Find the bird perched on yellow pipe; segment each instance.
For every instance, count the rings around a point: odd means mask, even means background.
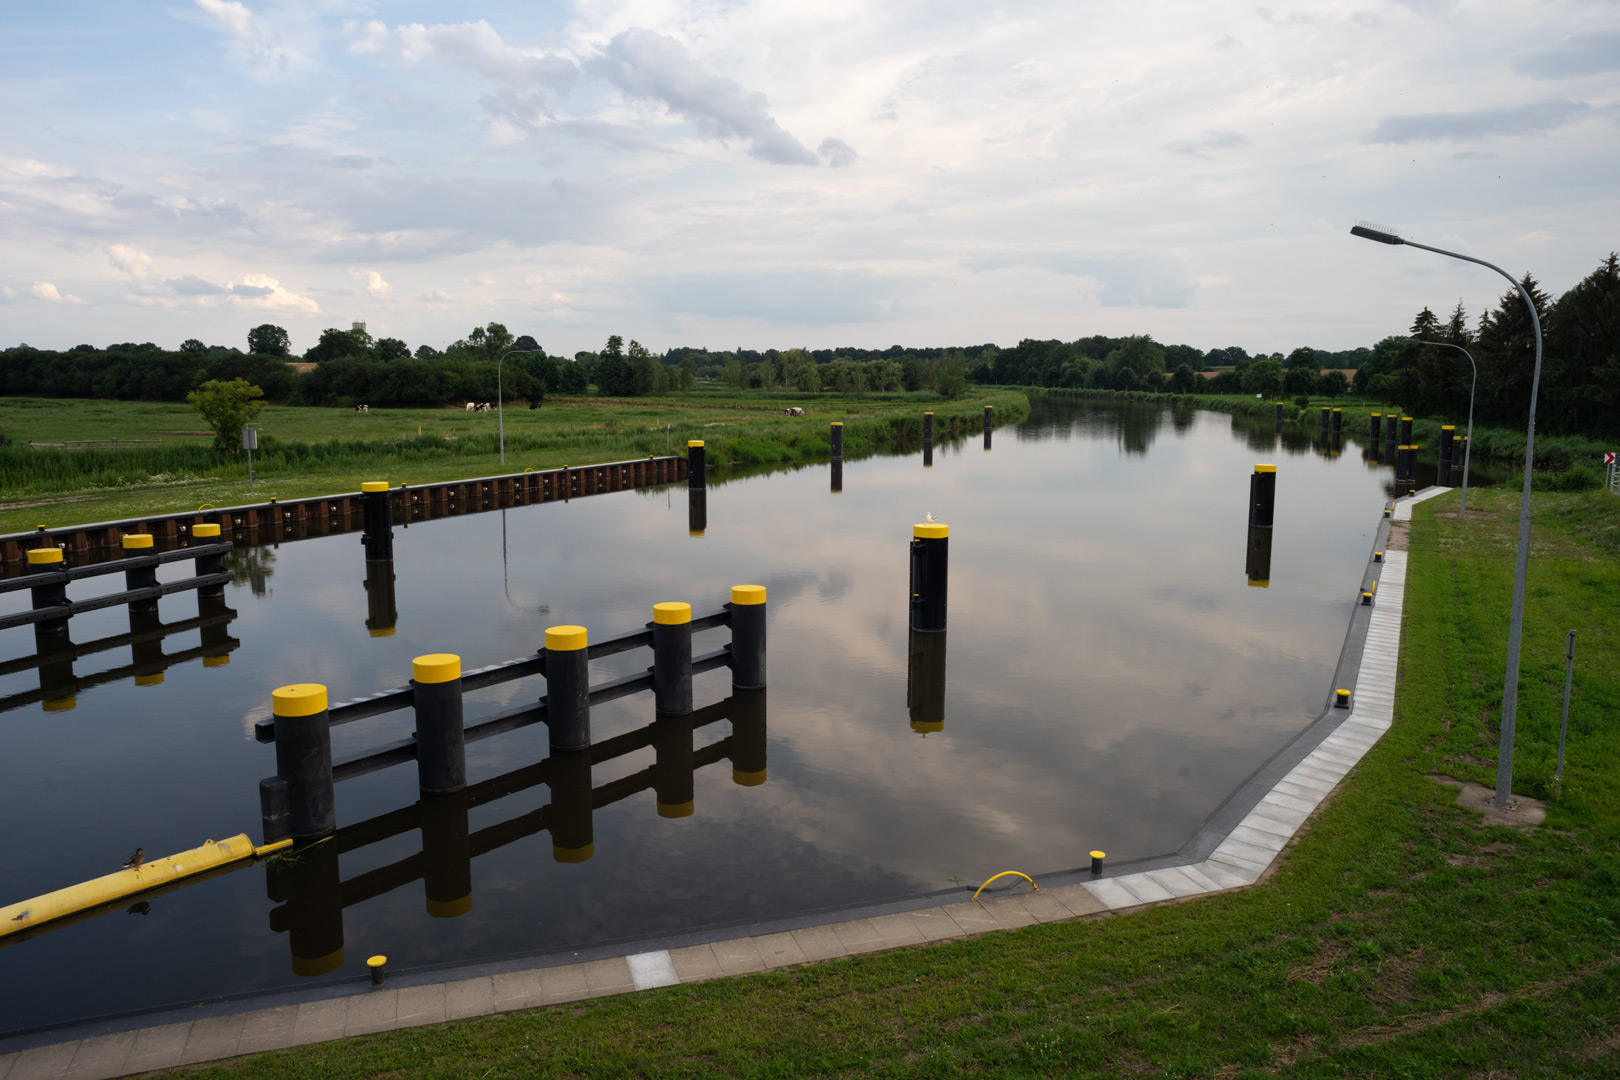
[[[128,869],[138,869],[144,860],[144,848],[138,847],[133,855],[124,861],[123,866]]]

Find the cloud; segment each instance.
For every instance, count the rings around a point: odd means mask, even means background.
[[[1517,106],[1454,112],[1396,115],[1382,117],[1365,142],[1398,144],[1425,141],[1468,140],[1500,136],[1545,134],[1556,128],[1575,121],[1591,111],[1591,106],[1581,101],[1550,99]]]
[[[192,275],[187,275],[164,282],[175,295],[184,296],[205,296],[220,295],[227,293],[225,289],[213,283]]]
[[[254,298],[260,298],[274,295],[276,290],[270,286],[238,284],[232,286],[229,291],[231,295],[236,296]]]
[[[423,293],[417,300],[421,303],[432,305],[444,305],[454,302],[454,297],[440,289],[434,288]]]
[[[228,284],[227,289],[232,303],[245,308],[276,311],[294,314],[317,314],[320,310],[318,303],[311,298],[293,293],[281,286],[278,280],[262,274],[248,274]]]
[[[32,286],[32,293],[36,298],[50,302],[57,303],[65,302],[78,303],[85,302],[80,298],[70,294],[62,294],[53,283],[42,281],[35,281]]]
[[[817,153],[823,157],[827,158],[829,166],[833,168],[840,168],[852,165],[858,160],[859,154],[842,139],[830,137],[824,139],[818,148]]]
[[[1248,138],[1237,131],[1210,129],[1201,136],[1196,138],[1175,140],[1165,145],[1172,152],[1208,159],[1210,150],[1229,149],[1248,145]]]
[[[997,270],[1022,265],[1038,266],[1053,273],[1091,279],[1097,282],[1097,298],[1103,307],[1145,307],[1175,309],[1188,307],[1201,282],[1172,258],[1155,259],[1136,256],[1051,253],[1026,254],[1002,252],[991,252],[964,259],[964,265],[975,271]]]
[[[763,269],[689,273],[645,282],[644,289],[655,302],[673,312],[719,318],[753,318],[769,322],[808,325],[822,325],[878,321],[886,317],[894,296],[908,288],[905,284],[866,271]]]
[[[659,102],[671,112],[692,121],[704,135],[717,139],[739,138],[747,141],[749,155],[774,164],[817,165],[817,158],[770,115],[765,94],[748,91],[733,80],[708,71],[690,58],[684,45],[673,38],[643,28],[632,28],[616,35],[586,67],[632,97]]]
[[[152,259],[150,255],[131,246],[115,243],[107,248],[108,257],[114,267],[138,283],[149,284],[155,281],[156,275]]]
[[[314,52],[317,47],[311,28],[298,25],[298,9],[282,8],[286,18],[276,26],[237,0],[193,0],[195,6],[231,39],[230,56],[260,81],[285,82],[315,66]]]
[[[392,291],[392,287],[378,271],[356,268],[350,268],[349,272],[352,277],[361,282],[369,295],[377,299],[386,298]]]
[[[1513,67],[1519,73],[1537,79],[1555,79],[1579,77],[1620,70],[1620,29],[1608,29],[1567,37],[1555,45],[1532,52],[1520,58]]]

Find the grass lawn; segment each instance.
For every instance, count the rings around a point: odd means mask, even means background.
[[[1551,799],[1547,824],[1533,831],[1490,825],[1452,804],[1456,791],[1428,778],[1438,773],[1492,784],[1517,515],[1516,492],[1485,488],[1472,493],[1469,520],[1457,521],[1455,493],[1419,505],[1408,535],[1410,556],[1395,724],[1286,853],[1274,877],[1247,890],[1111,917],[1056,924],[755,975],[305,1047],[201,1068],[203,1077],[710,1077],[1057,1075],[1504,1077],[1620,1076],[1620,775],[1620,500],[1597,493],[1540,495],[1525,620],[1516,791]],[[1553,795],[1565,632],[1579,631],[1575,696],[1562,794]]]
[[[855,397],[754,392],[743,394],[709,388],[657,398],[551,398],[543,409],[511,408],[505,414],[506,466],[501,465],[496,414],[450,409],[376,409],[364,414],[342,409],[268,406],[258,418],[265,428],[255,459],[255,495],[249,495],[246,456],[215,452],[210,437],[157,434],[201,429],[201,417],[182,404],[76,399],[0,398],[0,429],[12,442],[0,455],[0,533],[196,508],[201,504],[225,505],[357,490],[363,480],[418,483],[684,452],[687,439],[705,439],[711,464],[789,462],[828,454],[830,421],[844,421],[846,453],[856,455],[920,442],[923,411],[935,411],[939,437],[978,429],[984,404],[994,404],[1001,422],[1014,422],[1027,414],[1028,400],[1019,393],[986,390],[952,402],[919,393]],[[159,439],[164,445],[130,449],[28,450],[23,444],[88,439]],[[805,418],[782,415],[793,404],[808,409]]]

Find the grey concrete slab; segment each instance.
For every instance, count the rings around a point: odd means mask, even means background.
[[[1083,916],[1101,913],[1109,909],[1084,883],[1046,888],[1041,891],[1051,896],[1065,906],[1076,916]]]
[[[298,1005],[288,1005],[268,1009],[258,1010],[245,1014],[244,1025],[237,1048],[238,1055],[279,1049],[292,1045],[295,1028]]]
[[[1258,807],[1245,818],[1242,828],[1274,835],[1286,843],[1293,835],[1297,828],[1297,823],[1284,822],[1266,815]]]
[[[1145,873],[1124,875],[1114,880],[1143,903],[1161,902],[1173,898],[1174,894]]]
[[[1311,806],[1312,810],[1321,803],[1332,789],[1332,785],[1306,777],[1301,777],[1291,772],[1290,779],[1278,781],[1271,793],[1287,795]]]
[[[1174,867],[1150,871],[1145,875],[1176,898],[1203,894],[1209,890],[1207,886],[1195,879],[1182,868]]]
[[[338,1038],[343,1035],[347,1008],[347,1002],[344,998],[309,1002],[298,1005],[290,1045],[301,1045]]]
[[[99,1080],[123,1075],[125,1062],[133,1045],[136,1033],[129,1031],[88,1038],[80,1041],[64,1074],[67,1080]],[[0,1065],[0,1078],[4,1077],[6,1069]]]
[[[1034,924],[1038,920],[1023,902],[1036,893],[1003,896],[981,900],[981,905],[996,921],[999,929],[1014,929]]]
[[[935,908],[908,913],[913,923],[928,941],[945,940],[963,936],[963,930],[957,922],[942,909]]]
[[[546,995],[541,983],[539,970],[499,973],[491,976],[491,991],[495,1012],[506,1012],[532,1008],[547,1003]]]
[[[1286,845],[1287,837],[1260,830],[1247,825],[1239,825],[1232,830],[1228,837],[1227,843],[1238,842],[1266,852],[1273,856]]]
[[[963,933],[971,935],[984,933],[1000,928],[994,916],[975,900],[962,903],[948,905],[940,910],[949,916],[961,929]]]
[[[1262,799],[1250,813],[1249,819],[1256,822],[1256,827],[1261,827],[1258,823],[1262,820],[1268,820],[1284,827],[1291,834],[1295,831],[1308,819],[1315,808],[1308,810],[1298,808],[1291,800],[1288,805],[1274,799],[1275,791]]]
[[[446,985],[446,1018],[450,1020],[463,1019],[490,1014],[496,1011],[492,975],[474,978],[457,980]]]
[[[1262,875],[1269,864],[1262,865],[1255,861],[1217,849],[1205,862],[1221,864],[1229,872],[1242,878],[1246,884],[1252,884]]]
[[[217,1060],[236,1055],[247,1020],[245,1013],[200,1019],[192,1024],[182,1052],[180,1063],[185,1065]]]
[[[1142,903],[1135,894],[1118,883],[1115,879],[1103,878],[1084,884],[1084,888],[1106,907],[1111,910],[1118,910],[1138,906]]]
[[[1252,879],[1242,877],[1232,871],[1230,867],[1206,861],[1183,868],[1188,872],[1211,882],[1214,887],[1223,890],[1228,890],[1246,887]]]
[[[892,948],[910,946],[924,943],[928,939],[908,914],[898,913],[872,917],[867,920],[882,937],[886,945]]]
[[[446,1018],[446,983],[434,983],[426,985],[403,987],[398,992],[396,1026],[401,1027],[419,1026],[444,1022]]]
[[[712,943],[713,950],[723,974],[730,975],[750,973],[764,970],[766,965],[756,948],[753,940],[745,938]]]
[[[767,969],[808,962],[808,958],[790,930],[777,933],[757,936],[752,939],[755,949]]]
[[[123,1066],[126,1073],[137,1073],[173,1067],[180,1064],[192,1023],[181,1023],[143,1029],[137,1033]]]
[[[538,970],[540,991],[545,1005],[583,1000],[593,996],[582,964],[572,964]]]
[[[832,924],[831,928],[848,955],[877,951],[884,948],[884,939],[868,919],[858,919]]]
[[[669,950],[673,966],[682,982],[697,982],[720,977],[723,973],[710,943],[702,944]]]
[[[367,994],[346,998],[347,1006],[344,1019],[344,1036],[349,1037],[389,1030],[395,1027],[399,992],[391,989],[379,989]]]
[[[48,1045],[25,1050],[13,1058],[10,1071],[5,1080],[55,1080],[64,1076],[78,1048],[80,1040],[70,1042]]]
[[[800,928],[791,932],[792,937],[802,950],[807,960],[814,962],[848,955],[848,950],[840,940],[830,925],[824,926]]]
[[[638,991],[658,987],[676,985],[680,982],[667,949],[628,955],[626,961],[629,968],[634,986]]]
[[[1216,849],[1216,854],[1241,860],[1265,868],[1270,866],[1280,848],[1274,849],[1255,845],[1231,836]]]

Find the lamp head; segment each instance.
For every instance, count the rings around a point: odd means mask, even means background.
[[[1405,242],[1394,230],[1368,222],[1361,222],[1352,227],[1351,234],[1360,237],[1391,245],[1401,245]]]

